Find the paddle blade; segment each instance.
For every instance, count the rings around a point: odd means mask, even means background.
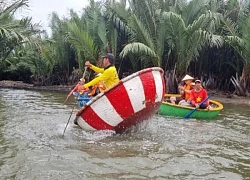
[[[198,109],[196,107],[195,109],[188,113],[184,118],[187,119]]]

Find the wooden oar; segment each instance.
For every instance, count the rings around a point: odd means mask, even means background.
[[[187,119],[199,108],[196,108],[193,110],[184,117],[186,119]],[[208,94],[210,95],[199,104],[199,107],[205,102],[212,96],[212,94]]]
[[[86,65],[84,71],[82,78],[85,78],[86,71],[88,67]]]
[[[61,136],[64,136],[64,134],[69,123],[71,117],[73,113],[74,109],[76,105],[76,102],[73,107],[70,115],[67,123],[63,132],[63,135]]]
[[[75,89],[71,90],[72,91],[68,94],[66,99],[63,104],[64,105],[72,94],[78,86],[78,84],[73,88]]]
[[[69,123],[71,117],[73,113],[75,107],[77,103],[75,102],[74,106],[73,107],[70,115],[67,123],[63,132],[63,136],[62,134],[63,137],[66,130]],[[86,66],[83,74],[83,78],[84,78],[86,73],[87,68]],[[68,96],[66,100],[66,101],[64,102],[65,104],[68,99],[68,97],[72,94],[68,95]],[[74,89],[78,86],[76,84],[76,87]],[[70,94],[72,92],[71,90]]]

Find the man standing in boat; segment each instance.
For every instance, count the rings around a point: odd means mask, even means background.
[[[83,85],[82,88],[85,89],[91,86],[93,86],[97,84],[97,83],[104,82],[107,89],[111,87],[118,82],[119,82],[119,78],[117,72],[117,71],[114,65],[115,59],[114,55],[110,53],[107,53],[103,58],[103,64],[104,68],[100,68],[95,66],[88,61],[85,62],[85,66],[88,67],[97,73],[101,73],[101,75],[95,78],[89,82]]]

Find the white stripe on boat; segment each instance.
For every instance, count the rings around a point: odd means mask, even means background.
[[[93,130],[91,131],[97,130],[91,126],[87,123],[86,124],[85,119],[84,121],[80,115],[78,118],[81,118],[77,120],[78,125],[84,129],[87,130]]]
[[[106,96],[104,94],[98,101],[98,103],[95,103],[91,105],[91,107],[96,114],[105,122],[110,125],[114,127],[119,124],[119,123],[123,121],[123,120],[114,108]],[[118,101],[117,103],[119,103]]]
[[[146,107],[146,103],[143,103],[143,100],[145,100],[145,97],[143,85],[139,76],[135,77],[134,77],[132,81],[126,81],[124,84],[124,86],[127,92],[131,103],[133,108],[134,112],[135,113],[145,108]]]
[[[159,102],[162,101],[163,91],[163,85],[161,75],[162,74],[158,71],[153,71],[152,74],[153,72],[154,82],[155,80],[156,92],[156,97],[155,102]]]

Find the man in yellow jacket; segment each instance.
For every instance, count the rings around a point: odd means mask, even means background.
[[[88,67],[98,73],[102,73],[101,75],[95,78],[89,82],[83,85],[84,90],[85,89],[96,84],[100,82],[104,82],[107,89],[111,87],[118,82],[119,82],[119,78],[117,72],[117,71],[114,65],[115,58],[113,54],[109,53],[107,53],[106,56],[103,57],[103,62],[104,68],[99,68],[93,65],[88,61],[85,62],[85,66]]]

